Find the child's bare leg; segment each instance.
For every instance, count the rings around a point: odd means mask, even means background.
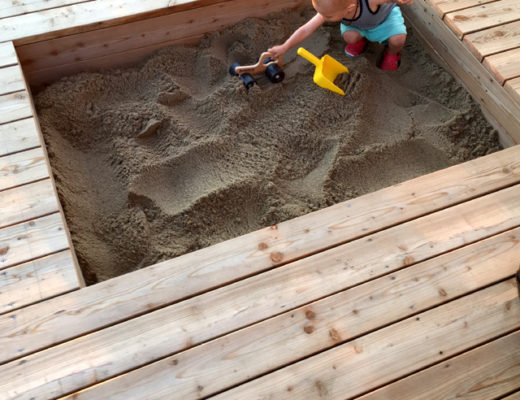
[[[398,34],[388,38],[388,53],[393,54],[398,54],[404,46],[404,45],[406,41],[406,35],[404,34]]]
[[[361,40],[362,38],[361,34],[358,32],[354,30],[349,30],[345,32],[344,31],[343,37],[344,41],[348,44],[355,43]]]

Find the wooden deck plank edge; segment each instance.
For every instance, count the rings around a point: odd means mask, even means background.
[[[65,6],[69,6],[75,4],[91,2],[97,0],[79,0],[59,1],[45,0],[33,5],[29,4],[15,5],[9,7],[5,7],[0,10],[0,20],[4,18],[10,18],[32,13],[53,9],[57,9]]]
[[[176,396],[187,399],[209,396],[275,369],[284,367],[318,352],[386,327],[411,316],[437,307],[511,277],[516,267],[515,259],[520,253],[520,246],[514,238],[520,233],[520,228],[512,232],[501,234],[481,242],[454,251],[329,296],[271,318],[163,359],[74,394],[78,400],[99,397],[99,393],[111,393],[112,398],[137,398],[152,389],[167,398]],[[283,354],[289,342],[291,351]],[[199,385],[204,390],[196,390]]]
[[[518,182],[520,178],[520,160],[518,156],[519,146],[497,153],[372,193],[284,223],[249,234],[86,288],[81,291],[22,310],[18,315],[18,321],[32,322],[34,315],[39,315],[47,321],[45,331],[36,332],[37,337],[18,337],[17,340],[28,341],[23,355],[73,338],[169,305],[234,281],[286,263],[310,253],[320,251],[334,243],[338,244],[371,234],[375,231],[464,201]],[[16,327],[12,325],[12,320],[0,318],[1,331],[7,332]],[[58,320],[53,316],[56,310],[67,310]],[[93,316],[86,311],[93,307],[98,311]],[[18,354],[6,355],[0,357],[5,360]],[[174,294],[171,290],[172,286],[178,288]],[[52,327],[54,323],[58,324],[56,329]]]
[[[486,400],[492,398],[499,398],[510,393],[516,386],[514,379],[507,370],[514,369],[515,364],[520,363],[520,330],[512,333],[440,362],[428,368],[393,382],[356,399],[359,400],[379,400],[395,398],[402,400],[424,400],[434,397],[444,398],[456,393],[461,397],[468,395],[474,400]],[[478,364],[478,368],[473,367]]]

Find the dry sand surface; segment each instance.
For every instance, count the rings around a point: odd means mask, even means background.
[[[282,84],[271,84],[264,76],[249,93],[227,70],[231,62],[254,63],[261,52],[285,38],[312,15],[309,9],[241,22],[228,30],[210,35],[196,47],[173,47],[162,49],[134,68],[82,74],[62,79],[36,95],[36,103],[59,192],[80,264],[89,283],[100,281],[370,192],[384,187],[498,150],[497,134],[486,122],[467,92],[429,58],[411,31],[399,72],[382,72],[374,66],[381,47],[372,43],[365,55],[355,58],[344,57],[338,24],[322,27],[303,46],[320,57],[325,51],[352,70],[342,81],[349,95],[343,97],[315,86],[312,80],[314,67],[291,51],[284,57],[286,78]]]

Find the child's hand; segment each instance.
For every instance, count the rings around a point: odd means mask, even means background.
[[[282,57],[283,55],[287,50],[284,45],[277,45],[272,47],[267,50],[269,52],[273,55],[273,57],[277,59]]]

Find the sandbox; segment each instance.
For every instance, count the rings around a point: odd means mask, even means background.
[[[94,283],[317,210],[336,203],[498,150],[497,131],[488,124],[469,94],[451,76],[431,60],[411,30],[398,72],[382,72],[374,66],[382,47],[373,43],[362,57],[346,58],[336,24],[323,27],[302,45],[316,55],[329,54],[350,68],[344,98],[318,87],[312,82],[313,66],[291,52],[284,57],[286,80],[276,85],[262,79],[247,92],[238,79],[227,72],[232,61],[250,63],[272,44],[279,43],[313,14],[309,7],[256,19],[246,19],[232,27],[209,35],[196,45],[164,47],[135,66],[74,75],[63,78],[35,95],[35,102],[61,201],[78,258],[87,282]]]

